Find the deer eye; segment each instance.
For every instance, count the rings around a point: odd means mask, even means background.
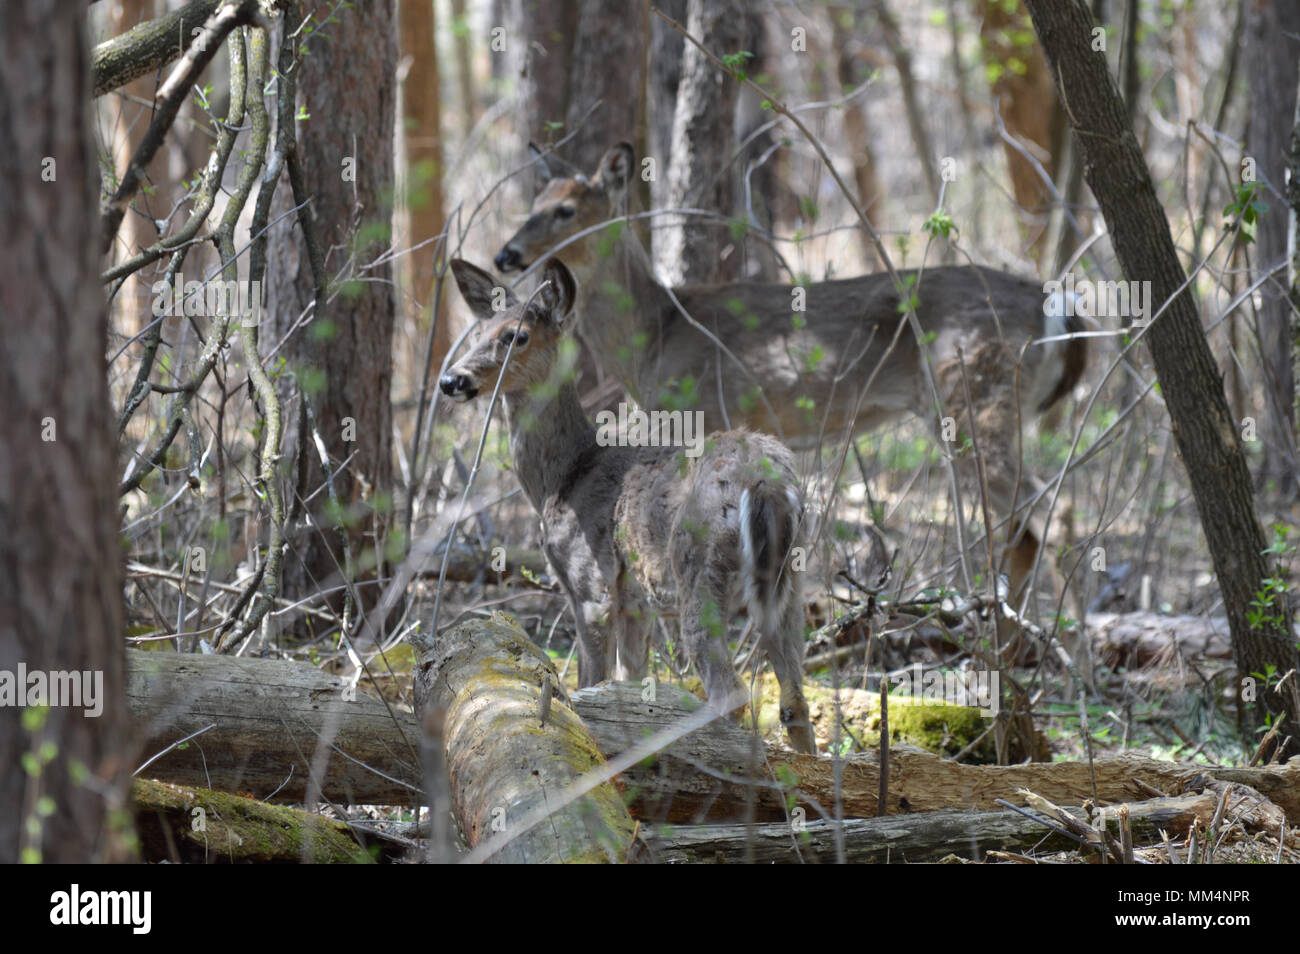
[[[511,330],[507,330],[501,335],[500,340],[502,344],[509,347],[512,341],[517,349],[521,349],[527,346],[529,339],[528,332],[521,330],[517,332]]]
[[[569,206],[560,206],[555,209],[555,217],[562,219],[567,219],[573,217],[575,213],[574,208]]]

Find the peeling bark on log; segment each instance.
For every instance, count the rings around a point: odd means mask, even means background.
[[[132,786],[135,815],[143,862],[206,863],[365,863],[373,859],[358,843],[347,825],[306,811],[264,804],[258,800],[196,788],[191,788],[139,779]],[[388,846],[383,857],[397,856],[391,842],[375,842]]]
[[[441,725],[453,812],[469,844],[497,863],[626,862],[635,840],[635,826],[615,785],[607,782],[566,803],[565,794],[586,774],[604,768],[604,759],[587,729],[570,707],[550,659],[526,638],[517,623],[503,614],[462,623],[439,635],[432,647],[422,647],[415,683],[416,715]]]
[[[149,765],[142,775],[171,782],[288,801],[305,801],[313,773],[318,779],[315,797],[341,803],[419,804],[420,782],[416,749],[419,737],[411,714],[388,710],[382,702],[358,692],[354,701],[343,700],[344,681],[310,666],[286,661],[127,650],[127,698],[132,720],[142,735],[143,759],[212,724],[216,724],[182,749],[173,749]]]
[[[643,821],[689,822],[743,818],[752,807],[755,821],[785,821],[785,787],[776,779],[797,778],[797,797],[810,819],[823,817],[819,805],[829,811],[835,800],[833,759],[807,756],[768,745],[761,748],[755,760],[754,737],[730,721],[718,720],[668,747],[652,765],[644,762],[620,775],[620,784],[635,795],[630,810]],[[1013,766],[973,766],[947,761],[912,746],[893,746],[890,752],[888,813],[927,812],[948,808],[981,811],[996,810],[998,798],[1023,806],[1022,787],[1061,805],[1079,804],[1092,796],[1090,769],[1086,762],[1039,763]],[[1179,795],[1198,776],[1250,785],[1278,805],[1292,824],[1300,824],[1300,761],[1262,768],[1228,768],[1158,761],[1133,755],[1094,761],[1097,797],[1104,803],[1120,803],[1140,796],[1135,780],[1172,795]],[[655,703],[642,703],[640,683],[608,683],[575,692],[572,703],[610,760],[645,735],[680,721],[698,701],[677,686],[657,683]],[[842,787],[843,817],[875,817],[879,779],[877,755],[865,754],[843,760]],[[746,779],[758,781],[752,792]]]
[[[849,863],[927,862],[952,854],[979,861],[986,851],[1030,849],[1040,852],[1079,848],[1077,842],[1013,811],[976,812],[954,809],[843,821],[844,860]],[[800,834],[784,823],[649,827],[644,838],[654,861],[664,863],[835,863],[837,857],[833,822],[809,821]],[[1129,805],[1134,843],[1159,843],[1161,829],[1173,836],[1183,837],[1195,819],[1203,829],[1212,821],[1219,798],[1214,792],[1189,797],[1154,799]],[[1067,809],[1087,825],[1088,819],[1082,809]],[[1108,828],[1115,833],[1112,809]]]

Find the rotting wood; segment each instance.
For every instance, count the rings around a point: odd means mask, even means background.
[[[369,852],[359,845],[348,825],[307,812],[225,793],[138,779],[133,787],[136,829],[141,843],[142,860],[147,862],[210,863],[363,863],[373,859]],[[361,836],[376,847],[376,858],[390,858],[402,853],[392,842],[372,836]]]
[[[436,713],[440,718],[453,813],[469,844],[492,862],[627,862],[636,842],[635,826],[615,785],[604,782],[567,803],[564,797],[584,775],[604,768],[604,759],[587,729],[569,705],[550,659],[527,639],[514,619],[499,613],[489,618],[464,622],[439,635],[432,646],[421,646],[415,686],[416,714]],[[543,721],[542,692],[551,696]]]
[[[1000,798],[1018,806],[1026,803],[1019,789],[1030,790],[1060,805],[1078,805],[1093,795],[1091,775],[1095,773],[1097,798],[1104,804],[1148,797],[1142,784],[1171,796],[1182,795],[1187,784],[1211,779],[1249,785],[1279,806],[1292,824],[1300,824],[1300,761],[1260,768],[1237,768],[1159,761],[1138,756],[1118,756],[1087,762],[1037,763],[1011,766],[961,765],[908,745],[894,745],[890,753],[889,813],[926,812],[949,808],[992,812]],[[730,721],[718,720],[670,746],[652,763],[646,761],[623,773],[619,782],[632,797],[631,812],[646,822],[690,822],[743,818],[752,806],[757,821],[785,821],[785,799],[793,783],[810,820],[834,804],[834,764],[832,758],[807,756],[768,744],[755,749],[755,737]],[[644,736],[682,720],[700,702],[680,688],[667,683],[655,683],[652,702],[643,701],[644,686],[638,683],[607,683],[574,693],[573,704],[609,760]],[[843,759],[841,789],[843,817],[872,817],[877,813],[878,763],[872,752]],[[751,794],[748,780],[758,786]]]
[[[418,734],[412,714],[392,709],[361,691],[345,694],[345,680],[307,665],[288,661],[127,650],[127,703],[140,737],[142,762],[188,736],[214,726],[183,747],[172,748],[141,772],[146,777],[282,801],[302,801],[307,795],[311,774],[318,773],[318,797],[340,803],[415,804],[419,803]],[[322,743],[328,746],[316,768],[312,767]]]
[[[987,851],[1019,849],[1045,852],[1078,848],[1077,842],[1020,813],[1009,811],[972,812],[961,808],[843,821],[844,860],[850,863],[931,862],[951,854],[980,861]],[[796,826],[782,823],[646,826],[645,839],[652,859],[666,863],[739,863],[748,859],[754,863],[835,863],[836,851],[833,822],[801,820]],[[1132,833],[1136,843],[1159,843],[1162,829],[1172,837],[1183,837],[1195,820],[1203,831],[1213,818],[1219,797],[1214,791],[1198,795],[1157,799],[1128,805]],[[1086,827],[1091,822],[1082,808],[1065,809]],[[1105,809],[1111,832],[1115,832],[1115,809]]]

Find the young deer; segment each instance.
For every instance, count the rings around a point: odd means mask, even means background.
[[[746,282],[666,289],[654,276],[645,252],[624,222],[566,244],[561,253],[574,269],[579,287],[577,334],[608,374],[622,381],[631,396],[647,408],[660,407],[685,385],[708,421],[772,432],[795,448],[815,447],[825,438],[840,440],[916,413],[933,418],[936,432],[955,432],[937,417],[915,335],[900,328],[899,293],[887,273],[795,286]],[[1073,389],[1087,365],[1087,347],[1083,338],[1024,346],[1033,339],[1081,331],[1082,323],[1037,283],[981,266],[928,267],[912,289],[945,413],[958,428],[975,433],[995,518],[1011,517],[1036,492],[1035,481],[1018,468],[1020,406],[1043,413]],[[502,273],[528,268],[568,238],[625,212],[627,186],[635,157],[625,142],[609,149],[590,178],[550,155],[534,151],[546,185],[533,202],[528,219],[494,259]],[[1016,598],[1022,595],[1046,530],[1027,515],[1012,522],[1004,567]],[[730,350],[748,374],[680,313],[673,300]],[[959,459],[959,471],[968,487],[978,486],[970,453]],[[916,281],[916,272],[903,272],[904,281]]]
[[[565,337],[576,293],[574,278],[564,264],[552,258],[530,306],[525,306],[481,269],[459,259],[450,263],[461,294],[482,323],[480,341],[439,381],[442,392],[461,403],[494,390],[498,377],[509,423],[511,452],[517,477],[542,522],[544,552],[573,610],[579,636],[579,682],[588,686],[609,677],[639,679],[646,673],[654,612],[678,615],[685,649],[702,680],[712,705],[725,712],[746,698],[726,647],[727,622],[744,606],[780,684],[780,716],[793,747],[804,752],[817,751],[802,690],[803,608],[797,572],[786,563],[797,538],[801,508],[792,454],[772,437],[740,430],[710,434],[697,457],[671,447],[604,446],[579,404],[573,377],[574,349]],[[610,635],[591,625],[587,612],[604,605]],[[495,313],[493,299],[506,306]]]

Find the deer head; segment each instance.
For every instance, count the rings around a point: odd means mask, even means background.
[[[549,381],[555,372],[561,343],[576,294],[576,281],[562,261],[553,258],[544,269],[542,284],[528,302],[521,301],[507,288],[499,284],[488,272],[458,258],[450,264],[462,296],[479,322],[475,344],[439,381],[442,392],[458,402],[469,401],[485,390],[490,394],[500,375],[502,393],[508,396],[521,393]]]
[[[633,148],[628,143],[620,143],[608,150],[602,158],[596,171],[590,178],[552,154],[546,154],[530,143],[535,165],[545,184],[533,203],[527,221],[503,247],[493,262],[502,273],[525,269],[566,239],[609,218],[623,209],[634,158]],[[566,260],[581,265],[593,261],[594,243],[601,235],[595,232],[562,250]]]

